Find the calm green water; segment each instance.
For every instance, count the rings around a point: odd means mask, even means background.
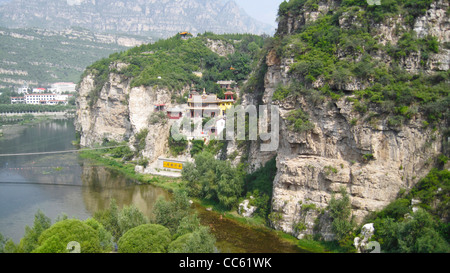
[[[77,153],[64,153],[49,155],[36,155],[0,157],[0,232],[6,237],[11,238],[17,243],[24,234],[25,226],[32,226],[35,214],[39,209],[54,221],[59,216],[65,214],[71,218],[86,219],[92,216],[96,211],[108,208],[111,200],[115,199],[120,207],[126,205],[134,204],[150,218],[152,214],[152,209],[159,196],[169,198],[169,193],[162,189],[149,185],[140,185],[109,169],[94,164],[87,160],[80,159]],[[302,252],[297,248],[279,240],[274,233],[264,229],[252,229],[238,224],[234,221],[223,219],[217,214],[198,207],[197,210],[204,224],[210,226],[217,239],[217,247],[222,252],[235,253],[293,253]],[[53,120],[26,127],[19,127],[15,126],[13,130],[4,127],[4,137],[0,138],[0,154],[13,154],[73,150],[72,142],[75,138],[75,129],[72,120]]]

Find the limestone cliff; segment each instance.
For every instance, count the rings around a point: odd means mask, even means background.
[[[171,97],[173,93],[166,88],[148,87],[130,87],[130,80],[125,79],[120,75],[110,72],[107,82],[102,86],[99,97],[93,105],[91,101],[92,92],[95,88],[94,78],[90,73],[82,79],[78,89],[76,129],[80,134],[80,145],[85,146],[90,146],[101,143],[105,140],[121,142],[128,139],[132,144],[135,139],[135,135],[145,129],[148,129],[149,133],[146,137],[146,146],[142,152],[142,157],[148,158],[151,163],[159,157],[167,152],[167,143],[170,131],[170,122],[166,122],[151,124],[149,120],[150,115],[155,112],[154,106],[160,104],[165,104],[167,108],[172,106]],[[119,71],[127,67],[127,64],[121,63],[114,63],[110,65]],[[185,92],[181,89],[179,92]]]
[[[252,144],[249,156],[250,166],[254,169],[276,155],[278,172],[273,184],[273,212],[279,216],[277,221],[273,223],[275,227],[289,233],[302,237],[306,234],[320,233],[325,239],[333,239],[326,210],[332,195],[344,187],[351,196],[352,213],[359,224],[369,212],[380,210],[394,200],[401,189],[410,189],[435,166],[437,156],[443,152],[443,144],[446,140],[443,135],[447,124],[443,123],[436,129],[424,126],[425,116],[419,112],[401,126],[394,126],[388,122],[388,115],[382,113],[377,105],[370,105],[364,113],[355,111],[355,95],[348,92],[365,89],[371,82],[357,80],[349,81],[339,88],[347,93],[338,99],[333,99],[315,93],[289,96],[285,99],[274,101],[273,96],[279,86],[302,83],[304,79],[291,72],[292,65],[300,60],[291,55],[281,52],[280,48],[275,46],[266,57],[267,72],[264,79],[265,89],[262,95],[262,103],[279,105],[281,113],[280,146],[275,153],[260,153],[257,144]],[[313,9],[305,7],[295,13],[290,12],[280,20],[277,36],[286,41],[285,48],[292,48],[296,46],[289,37],[300,33],[308,23],[313,22],[339,5],[338,1],[318,1],[317,7]],[[416,19],[413,28],[420,38],[430,34],[438,39],[441,45],[449,42],[449,18],[446,14],[448,7],[448,1],[435,1],[425,15]],[[448,48],[441,46],[439,52],[430,56],[425,68],[420,63],[420,56],[412,55],[402,58],[399,63],[410,73],[433,73],[437,71],[447,71],[450,60]],[[388,20],[373,27],[375,39],[382,44],[390,43],[396,44],[399,38],[396,32],[400,28],[411,29],[400,16]],[[289,128],[288,115],[294,109],[302,109],[310,118],[314,129],[304,132],[295,132]],[[339,16],[339,28],[354,27],[358,22],[356,13]],[[394,60],[380,50],[372,53],[373,57],[389,64]],[[310,84],[313,91],[325,86],[324,80],[320,77]],[[295,226],[302,221],[307,227],[303,230],[296,230]],[[341,53],[341,59],[346,55]]]

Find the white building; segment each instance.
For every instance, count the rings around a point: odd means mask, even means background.
[[[29,85],[24,84],[26,85],[21,86],[23,87],[18,88],[17,93],[20,94],[27,94],[32,91],[31,90],[28,86]]]
[[[24,97],[11,97],[11,104],[23,104],[24,102]]]
[[[58,104],[62,104],[67,105],[70,98],[71,98],[75,95],[71,94],[62,94],[60,95],[55,95],[55,100],[57,103]]]
[[[47,93],[48,94],[28,94],[24,96],[24,100],[26,104],[47,104],[48,101],[55,101],[56,99],[56,95]]]
[[[51,89],[50,87],[49,91],[59,94],[66,92],[68,92],[72,93],[76,92],[76,84],[71,82],[59,82],[51,85]]]
[[[36,93],[43,93],[47,90],[44,88],[33,88],[33,91],[31,92]]]

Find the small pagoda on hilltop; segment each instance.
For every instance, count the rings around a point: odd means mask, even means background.
[[[182,40],[186,40],[191,38],[194,36],[190,33],[185,31],[186,32],[180,32],[179,34]]]

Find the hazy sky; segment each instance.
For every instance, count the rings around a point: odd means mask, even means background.
[[[235,0],[250,16],[258,20],[275,26],[277,25],[275,22],[279,5],[285,0]]]

